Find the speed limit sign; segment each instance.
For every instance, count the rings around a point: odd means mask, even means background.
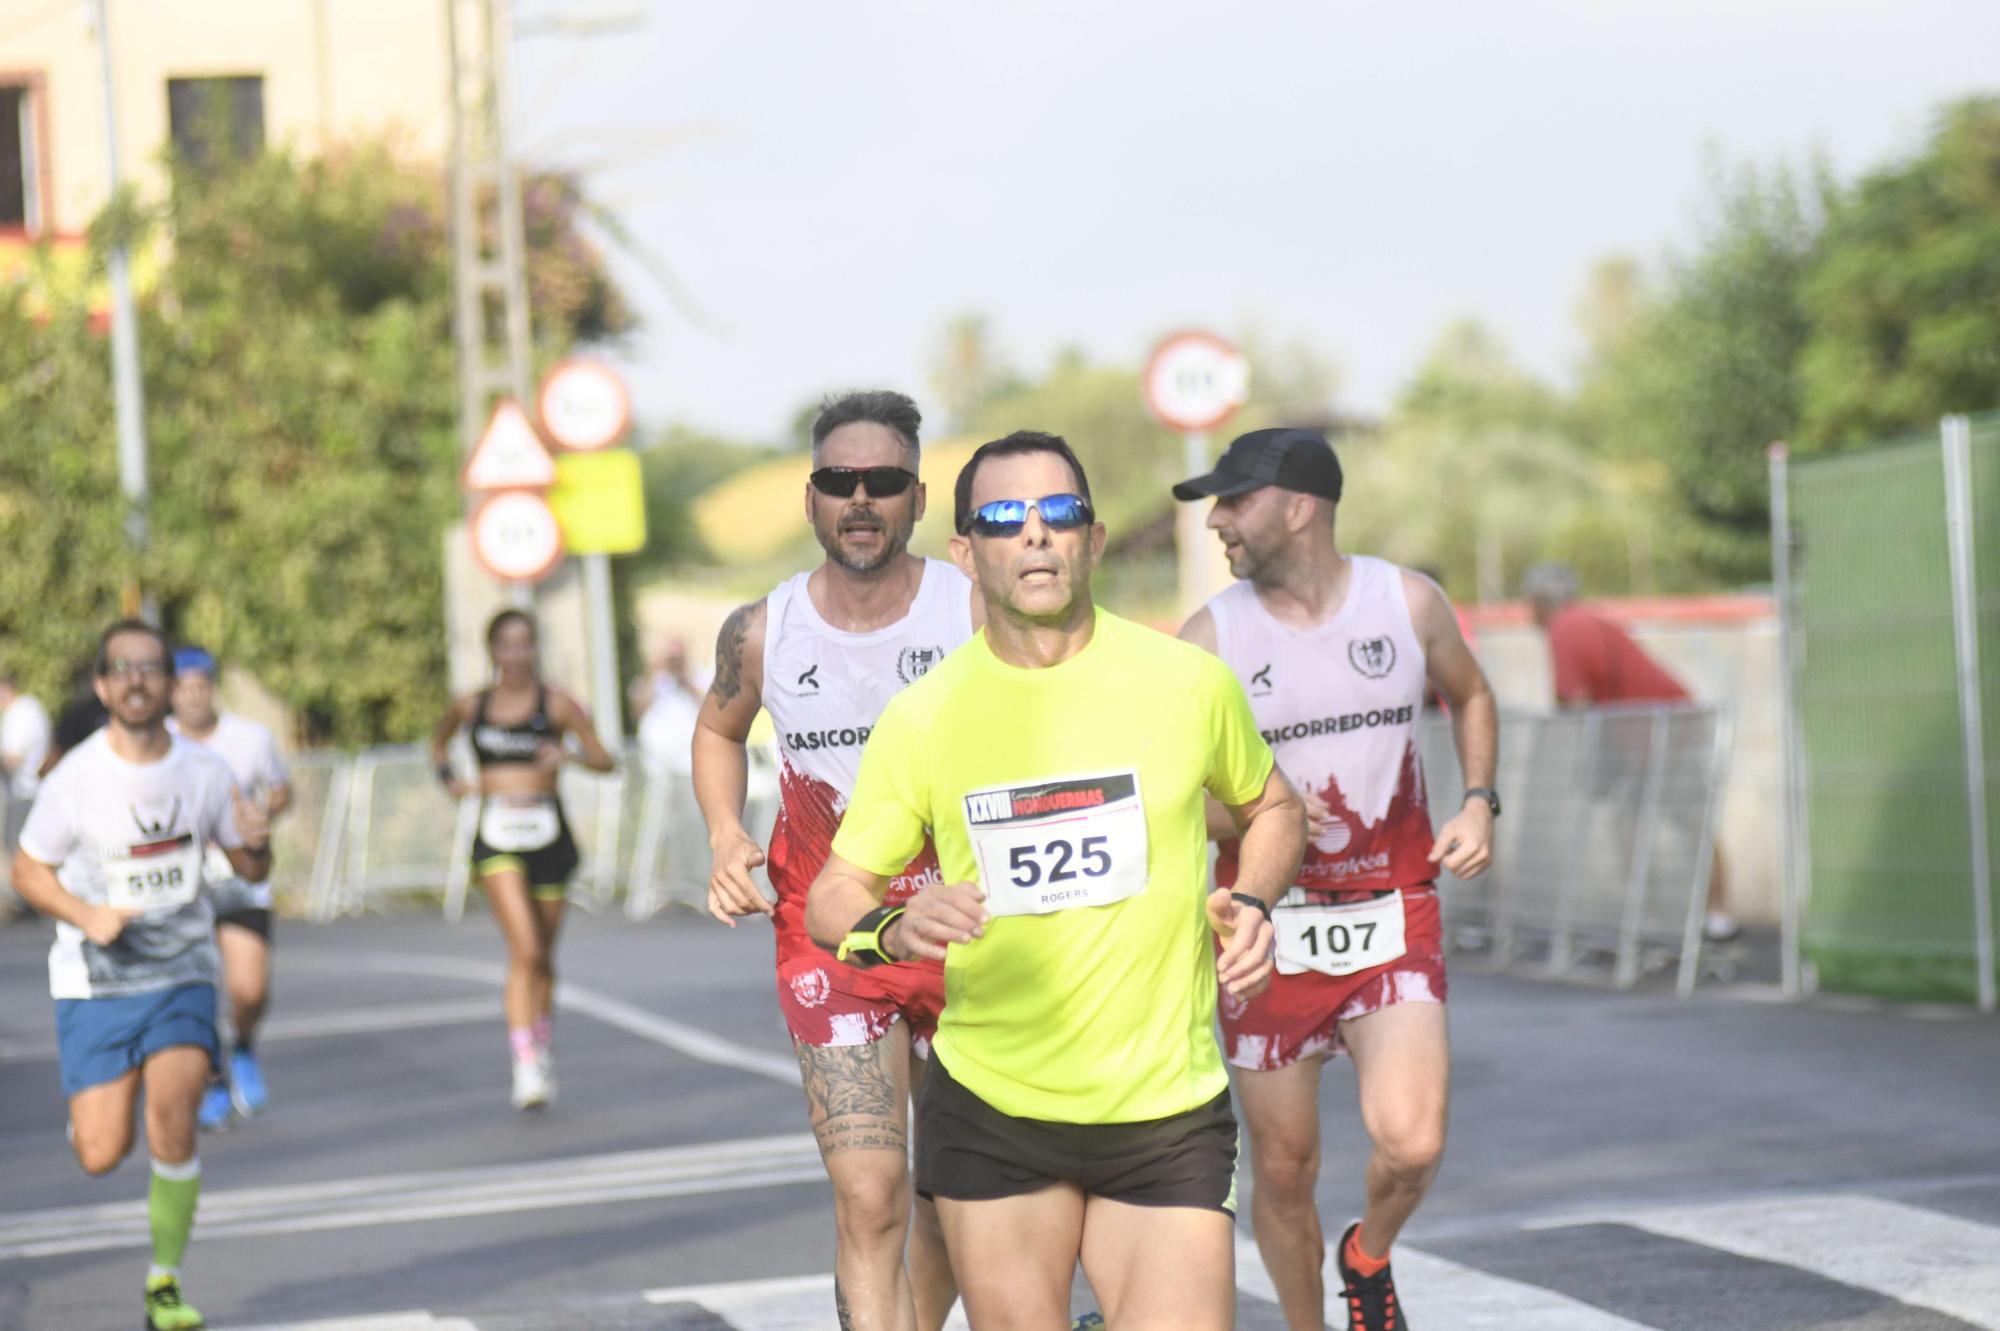
[[[1224,423],[1248,399],[1249,363],[1234,347],[1221,338],[1205,332],[1192,331],[1173,334],[1160,342],[1149,357],[1142,380],[1147,409],[1163,424],[1185,433],[1206,432]]]
[[[549,372],[541,387],[537,404],[544,428],[557,445],[577,451],[595,451],[616,444],[630,424],[631,404],[622,378],[611,367],[596,361],[573,359],[561,363]]]
[[[538,492],[517,490],[492,494],[477,506],[469,522],[473,551],[480,564],[496,578],[516,582],[536,582],[550,574],[562,560],[565,550],[560,524],[548,501]]]

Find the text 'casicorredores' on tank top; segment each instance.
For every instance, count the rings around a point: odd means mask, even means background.
[[[1426,659],[1409,611],[1401,568],[1384,560],[1355,555],[1347,595],[1333,618],[1307,629],[1283,625],[1260,603],[1250,582],[1241,580],[1209,600],[1220,655],[1243,684],[1259,727],[1281,769],[1296,788],[1316,794],[1330,810],[1328,827],[1308,843],[1297,885],[1318,892],[1356,893],[1415,888],[1434,880],[1438,871],[1427,859],[1433,838],[1417,736],[1426,686]],[[1225,887],[1236,881],[1236,843],[1228,840],[1220,846],[1216,875]]]
[[[804,572],[779,585],[767,598],[762,700],[773,721],[781,763],[781,803],[769,853],[768,874],[779,899],[775,923],[783,950],[789,937],[808,946],[803,921],[805,893],[824,864],[855,781],[864,743],[887,701],[971,637],[970,581],[951,564],[927,558],[917,593],[904,617],[879,629],[854,634],[829,626],[813,605]],[[928,843],[920,856],[890,884],[887,900],[898,903],[928,883],[939,881],[935,852]]]

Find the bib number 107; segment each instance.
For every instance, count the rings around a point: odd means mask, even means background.
[[[1040,845],[1030,844],[1009,847],[1008,867],[1011,886],[1030,890],[1043,884],[1106,877],[1112,868],[1108,836],[1091,835],[1075,841],[1058,837]]]
[[[1356,951],[1366,953],[1373,943],[1378,926],[1375,922],[1363,921],[1352,924],[1329,922],[1308,924],[1298,935],[1299,942],[1303,945],[1308,955],[1314,958],[1341,959]]]

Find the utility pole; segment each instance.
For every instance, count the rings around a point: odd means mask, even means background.
[[[153,608],[146,603],[139,575],[148,541],[147,507],[149,498],[143,388],[140,369],[137,323],[131,287],[129,256],[124,238],[117,237],[109,256],[109,275],[112,292],[111,333],[120,482],[126,506],[124,526],[134,557],[132,575],[122,593],[124,615],[154,617]],[[100,48],[109,194],[114,204],[120,199],[121,167],[115,80],[107,0],[92,0]]]
[[[526,272],[526,246],[519,177],[513,157],[510,123],[512,31],[508,0],[445,0],[451,59],[453,284],[460,395],[459,426],[462,450],[469,455],[486,423],[495,398],[510,395],[526,409],[531,408],[532,366]],[[534,603],[530,584],[510,583],[511,600],[524,608]]]

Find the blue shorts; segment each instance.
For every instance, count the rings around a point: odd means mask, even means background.
[[[187,1044],[208,1050],[212,1068],[220,1068],[216,989],[211,982],[196,982],[131,996],[55,1000],[55,1010],[61,1080],[66,1098],[88,1088],[116,1080],[158,1051]]]

